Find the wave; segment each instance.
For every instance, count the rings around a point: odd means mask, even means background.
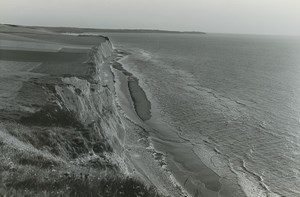
[[[210,110],[214,110],[219,111],[226,112],[226,116],[236,119],[249,107],[247,102],[228,98],[214,90],[199,85],[192,74],[186,72],[180,69],[176,69],[171,65],[147,51],[140,49],[132,49],[132,56],[122,61],[124,68],[128,70],[138,77],[143,88],[145,88],[148,98],[151,98],[152,111],[152,115],[156,116],[155,123],[153,120],[151,126],[158,124],[165,124],[162,122],[156,122],[162,120],[170,126],[162,127],[153,133],[154,138],[161,143],[164,148],[160,148],[159,151],[164,152],[168,152],[168,158],[173,158],[172,151],[178,142],[182,143],[180,151],[183,152],[184,144],[192,144],[192,151],[200,160],[197,164],[203,162],[208,169],[206,172],[210,170],[219,175],[219,180],[221,184],[220,190],[216,192],[220,196],[246,196],[250,197],[255,196],[271,196],[278,197],[264,182],[262,177],[248,170],[245,163],[237,164],[230,163],[231,159],[228,155],[224,155],[220,148],[216,148],[213,143],[207,142],[206,137],[202,136],[198,138],[190,138],[186,130],[189,128],[172,126],[173,121],[171,115],[167,112],[162,115],[163,109],[158,104],[167,105],[163,102],[172,103],[169,99],[162,102],[158,102],[156,88],[164,91],[168,91],[158,82],[165,83],[169,82],[168,77],[175,75],[177,81],[183,82],[179,84],[174,82],[177,86],[174,88],[182,88],[196,95],[202,95],[201,99],[205,102],[212,103]],[[185,189],[190,189],[186,186],[192,185],[193,181],[200,181],[202,185],[208,178],[188,177],[189,171],[184,168],[194,161],[180,162],[178,158],[176,160],[168,159],[173,163],[179,163],[178,166],[185,166],[181,169],[186,173],[179,174],[174,167],[173,172],[175,182],[180,182]],[[200,171],[195,171],[191,173],[198,175]],[[202,186],[196,185],[193,189],[198,189]],[[152,94],[156,94],[156,97],[152,96],[148,91],[152,91]],[[187,179],[181,180],[183,175],[187,176]],[[204,187],[200,190],[204,192],[208,189]],[[185,120],[183,116],[185,112],[182,111],[181,118]],[[148,83],[152,80],[157,84]],[[160,113],[153,113],[153,109]],[[164,74],[157,75],[158,71]],[[186,121],[193,124],[188,118]],[[161,76],[166,77],[161,81]],[[169,93],[163,92],[162,96]],[[168,169],[168,164],[163,168]],[[176,133],[180,140],[175,137]],[[181,158],[185,157],[185,155],[181,155]],[[172,149],[168,150],[169,145]],[[195,121],[200,121],[195,118]],[[208,179],[211,180],[212,176]],[[170,119],[164,120],[170,117]],[[208,117],[208,121],[211,121]]]

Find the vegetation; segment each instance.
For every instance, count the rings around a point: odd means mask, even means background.
[[[0,196],[37,196],[78,196],[121,197],[158,197],[160,196],[154,187],[149,187],[141,181],[133,177],[123,175],[117,164],[112,163],[106,155],[109,151],[101,148],[96,152],[90,153],[88,145],[89,141],[83,136],[74,143],[69,132],[74,132],[78,133],[83,132],[69,128],[59,128],[53,129],[37,127],[26,127],[22,125],[15,127],[11,125],[7,125],[10,131],[0,129],[0,191]],[[12,139],[9,144],[1,138],[4,134]],[[106,145],[99,143],[100,148]]]
[[[84,197],[93,197],[97,196],[104,197],[160,197],[156,190],[152,187],[147,187],[141,182],[136,179],[127,177],[107,177],[105,178],[97,176],[79,175],[75,175],[75,173],[70,175],[68,174],[56,178],[56,180],[46,179],[42,181],[38,175],[34,175],[23,180],[15,180],[11,183],[4,184],[0,185],[0,196],[37,196],[35,197],[44,196],[61,196]]]

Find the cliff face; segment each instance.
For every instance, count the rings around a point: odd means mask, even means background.
[[[75,160],[79,158],[83,158],[87,159],[87,156],[100,156],[106,162],[111,162],[120,170],[126,172],[126,167],[124,163],[122,157],[124,146],[124,141],[125,129],[118,113],[114,99],[114,90],[111,90],[113,82],[108,80],[104,81],[103,78],[108,74],[104,72],[104,62],[113,56],[113,51],[112,46],[109,40],[105,40],[101,45],[92,49],[88,54],[89,58],[86,63],[88,65],[88,70],[84,75],[50,76],[43,77],[39,79],[30,80],[26,83],[38,85],[34,88],[44,92],[45,97],[39,99],[44,100],[42,105],[32,109],[33,113],[28,111],[21,115],[20,121],[24,126],[29,127],[48,128],[48,133],[53,133],[60,136],[60,142],[64,141],[69,145],[61,144],[58,146],[62,151],[56,150],[56,148],[43,143],[42,141],[34,148],[47,150],[50,154],[54,154],[66,160]],[[57,143],[57,139],[47,138],[53,143]],[[29,91],[30,86],[20,92],[24,93]],[[60,133],[54,132],[57,127],[61,129]],[[72,133],[64,132],[72,128]],[[65,133],[72,134],[66,136]],[[34,139],[39,138],[35,136]]]
[[[14,90],[7,88],[7,95],[11,97],[0,97],[0,195],[11,195],[16,196],[21,195],[39,196],[58,195],[83,196],[87,192],[91,195],[111,196],[120,192],[126,196],[136,196],[141,192],[147,193],[151,196],[157,196],[154,190],[127,176],[127,167],[124,154],[125,123],[120,115],[120,110],[116,102],[112,74],[108,63],[117,57],[110,42],[107,37],[81,35],[71,36],[51,33],[31,34],[17,32],[14,36],[6,36],[6,31],[3,38],[14,39],[9,42],[17,42],[22,39],[32,42],[31,36],[48,44],[53,41],[62,43],[63,48],[56,52],[48,51],[39,52],[38,49],[20,51],[19,49],[6,51],[0,55],[0,64],[5,66],[13,58],[18,58],[18,62],[13,65],[20,70],[12,70],[4,76],[0,75],[0,83],[15,81],[17,85]],[[92,43],[100,43],[95,47],[90,47]],[[25,62],[35,62],[32,66]]]
[[[91,53],[91,58],[89,64],[93,66],[91,70],[93,70],[91,78],[79,78],[75,76],[61,78],[62,83],[58,85],[55,85],[56,103],[62,111],[69,111],[79,123],[81,128],[89,129],[89,133],[99,136],[97,138],[108,143],[107,144],[106,150],[114,149],[112,150],[120,156],[122,156],[124,145],[124,141],[125,129],[121,120],[118,114],[118,112],[114,98],[114,90],[112,89],[112,81],[104,81],[104,70],[103,66],[105,61],[112,56],[113,50],[110,42],[106,41],[98,47],[93,49]]]

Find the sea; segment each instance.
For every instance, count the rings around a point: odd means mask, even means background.
[[[129,55],[120,61],[125,69],[134,74],[139,80],[139,84],[144,90],[151,105],[151,118],[144,123],[153,129],[150,135],[156,149],[165,155],[167,166],[173,177],[191,196],[220,197],[279,197],[300,197],[300,37],[286,36],[215,34],[122,33],[121,33],[107,33],[115,47],[128,51]]]

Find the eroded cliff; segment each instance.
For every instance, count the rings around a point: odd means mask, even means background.
[[[10,97],[1,97],[0,116],[1,120],[0,127],[0,195],[17,196],[29,195],[34,196],[55,196],[59,195],[84,196],[157,196],[155,189],[149,187],[129,175],[124,155],[124,147],[126,130],[123,119],[120,115],[120,110],[115,100],[113,77],[109,66],[104,66],[113,61],[116,55],[108,38],[99,36],[50,34],[42,33],[35,35],[17,32],[14,36],[28,41],[32,36],[43,41],[59,41],[64,45],[55,52],[38,52],[32,49],[21,51],[19,49],[7,51],[0,57],[1,65],[5,65],[14,58],[18,58],[18,70],[10,70],[5,76],[1,76],[1,82],[5,81],[10,76],[19,83],[15,90],[8,90]],[[25,62],[36,62],[35,66],[24,69]],[[96,40],[100,44],[88,48]]]

